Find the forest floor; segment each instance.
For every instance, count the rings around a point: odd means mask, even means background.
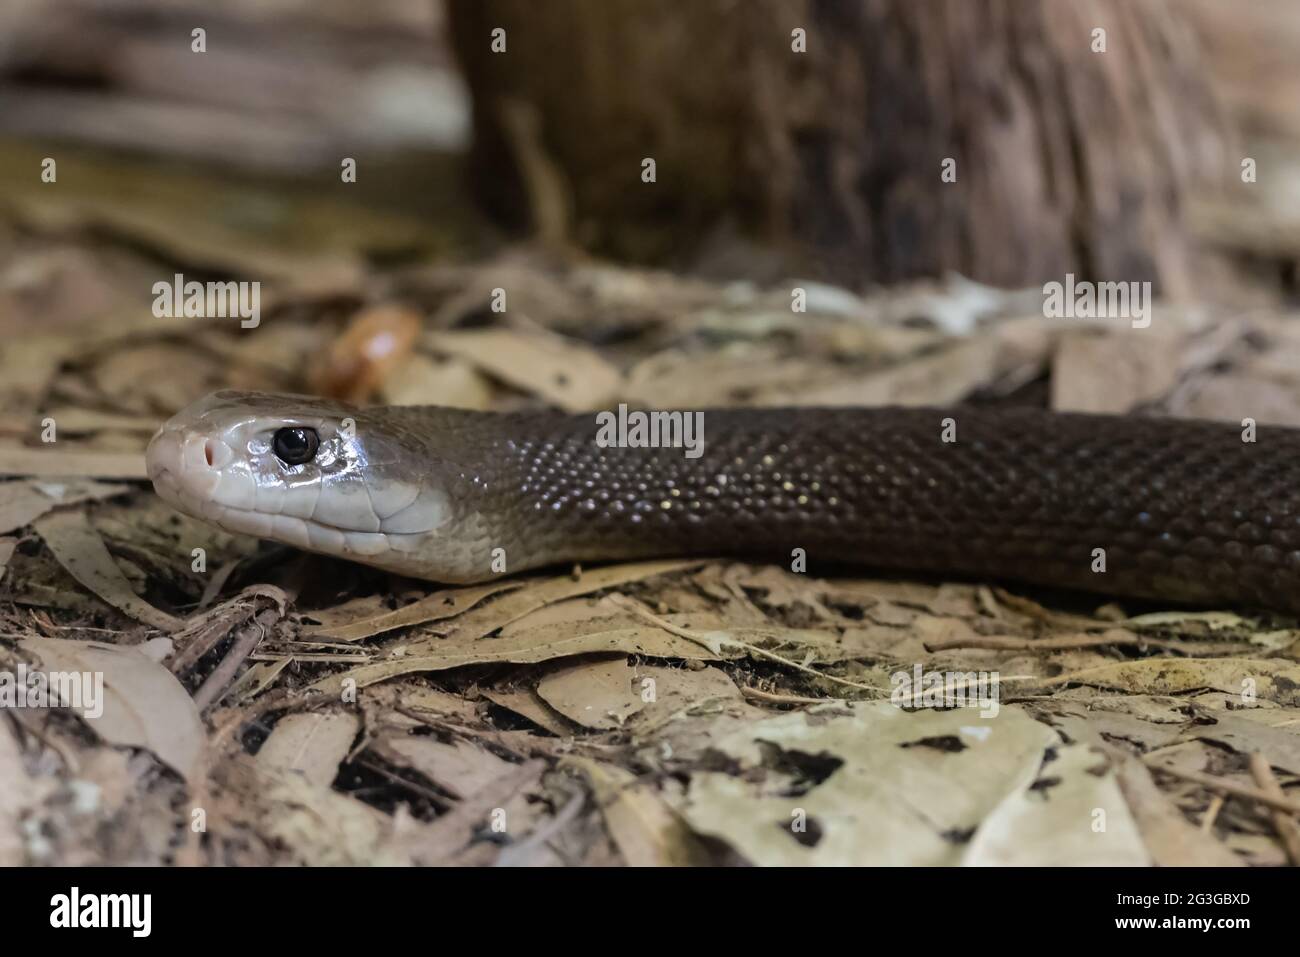
[[[982,582],[835,575],[718,560],[646,562],[513,577],[485,586],[444,588],[223,533],[174,512],[143,481],[142,448],[161,420],[211,389],[362,389],[369,401],[488,409],[665,406],[1028,403],[1060,409],[1300,423],[1300,321],[1266,294],[1230,307],[1160,302],[1147,330],[1124,323],[1043,320],[1041,290],[1002,292],[954,277],[868,295],[806,282],[806,312],[791,311],[791,283],[713,282],[507,246],[450,258],[468,240],[409,216],[84,152],[60,164],[60,189],[7,187],[0,201],[0,559],[0,666],[103,674],[103,716],[7,707],[0,715],[0,863],[517,863],[1283,864],[1299,850],[1294,813],[1300,779],[1300,629],[1294,619],[1242,609],[1173,609]],[[263,280],[261,323],[154,316],[146,289],[174,273]],[[364,382],[324,374],[371,327],[411,329],[410,348]],[[901,694],[920,673],[956,676],[966,708]],[[38,164],[42,150],[7,144],[0,166]]]

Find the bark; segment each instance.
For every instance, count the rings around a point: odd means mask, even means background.
[[[474,96],[476,189],[491,210],[554,237],[560,233],[601,254],[680,265],[714,231],[734,226],[780,251],[787,268],[857,286],[953,271],[1003,285],[1043,282],[1073,270],[1079,278],[1154,280],[1170,289],[1186,289],[1190,269],[1180,214],[1189,184],[1221,175],[1226,133],[1211,90],[1199,72],[1197,43],[1175,6],[1155,0],[576,0],[450,0],[452,37]],[[657,182],[642,183],[642,160],[655,158]],[[491,52],[492,30],[506,30],[506,53]],[[941,182],[944,160],[955,159],[956,183]],[[794,29],[806,30],[806,53],[791,49]],[[1093,51],[1095,27],[1106,30],[1106,52]]]

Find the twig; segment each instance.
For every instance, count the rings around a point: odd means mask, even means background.
[[[210,749],[213,754],[222,754],[230,745],[238,731],[252,722],[273,711],[310,707],[326,700],[322,695],[314,699],[295,695],[286,689],[279,688],[269,692],[250,704],[239,707],[229,707],[218,710],[211,715],[213,730],[209,738]]]
[[[843,699],[809,697],[777,694],[760,690],[751,686],[743,686],[739,689],[745,697],[773,704],[790,705],[806,704],[814,705]]]
[[[1295,818],[1274,807],[1270,812],[1270,817],[1290,863],[1294,866],[1300,866],[1300,831]],[[1252,752],[1249,758],[1250,771],[1260,789],[1276,798],[1284,798],[1284,793],[1272,771],[1266,758],[1259,752]]]
[[[274,606],[263,610],[240,631],[227,654],[194,694],[194,704],[201,713],[221,699],[246,659],[265,636],[267,629],[280,619],[281,611]]]
[[[586,802],[587,795],[582,789],[575,786],[568,802],[549,821],[544,823],[523,840],[502,849],[494,866],[514,866],[528,863],[538,848],[544,844],[562,859],[565,855],[550,842],[575,819]]]
[[[218,568],[207,583],[196,607],[196,611],[201,611],[213,603],[224,587],[231,575],[244,559],[240,558],[229,561]]]
[[[41,723],[47,723],[53,718],[53,712],[45,712],[43,719],[36,716],[41,712],[34,712],[29,722],[23,715],[22,709],[8,709],[8,713],[21,728],[57,754],[66,769],[74,776],[81,774],[81,766],[74,752],[43,727]]]
[[[493,779],[430,823],[410,847],[411,858],[417,862],[432,865],[449,858],[473,841],[473,828],[498,807],[503,807],[516,794],[530,786],[548,768],[545,760],[533,759]]]
[[[1200,830],[1204,833],[1210,833],[1219,813],[1225,802],[1221,795],[1215,794],[1212,798],[1203,818],[1200,825]]]
[[[416,782],[410,781],[372,761],[363,759],[356,763],[374,773],[430,802],[441,812],[447,812],[455,803],[446,795],[437,792]]]
[[[731,637],[722,638],[717,642],[712,642],[702,633],[679,627],[656,615],[639,603],[623,595],[611,595],[610,600],[626,608],[650,623],[684,639],[704,647],[714,654],[719,654],[719,646],[724,643],[741,648],[752,654],[773,660],[791,669],[842,685],[869,692],[878,696],[889,696],[885,689],[859,683],[822,672],[751,644]]]
[[[1117,630],[1113,630],[1098,635],[1082,634],[1033,639],[1027,639],[1009,636],[970,635],[926,641],[923,646],[930,652],[960,648],[999,650],[1038,651],[1070,650],[1105,646],[1140,646],[1172,651],[1186,652],[1191,650],[1188,643],[1140,636]],[[1219,643],[1230,647],[1229,643]]]
[[[1270,807],[1295,815],[1300,814],[1300,804],[1265,792],[1210,775],[1175,768],[1157,763],[1149,754],[1142,759],[1153,769],[1231,796],[1252,800]]]

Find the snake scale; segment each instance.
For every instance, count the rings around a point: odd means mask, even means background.
[[[159,495],[181,510],[224,528],[430,580],[461,584],[560,563],[684,556],[738,556],[789,564],[802,553],[810,570],[848,563],[881,570],[1018,582],[1183,603],[1248,605],[1300,612],[1300,430],[1260,427],[1250,442],[1236,425],[1202,421],[1072,414],[1017,408],[745,408],[704,410],[700,448],[611,446],[599,440],[596,416],[548,412],[486,413],[431,407],[355,407],[308,397],[223,391],[200,400],[164,424],[148,447],[148,469]]]

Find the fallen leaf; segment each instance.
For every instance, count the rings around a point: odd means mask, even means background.
[[[1039,780],[1029,788],[1012,791],[981,821],[960,862],[965,866],[1148,866],[1151,862],[1107,757],[1098,749],[1077,742],[1051,749],[1051,759],[1041,767]]]
[[[6,446],[0,448],[0,476],[77,477],[107,479],[147,479],[144,454],[70,449],[48,450]]]
[[[309,782],[319,787],[329,787],[337,776],[340,765],[348,754],[360,728],[360,722],[354,714],[336,711],[288,714],[278,722],[255,756],[254,761],[261,769],[271,772],[298,772]]]
[[[1175,335],[1139,336],[1118,332],[1101,335],[1088,331],[1062,335],[1053,363],[1051,408],[1058,411],[1121,414],[1162,397],[1177,383],[1182,366],[1183,337]]]
[[[427,334],[424,344],[434,352],[459,358],[524,391],[541,397],[554,406],[569,412],[579,412],[602,408],[617,395],[622,379],[621,372],[588,346],[544,331],[522,332],[511,328],[463,331],[440,331]]]
[[[696,643],[669,633],[652,625],[629,623],[629,617],[623,616],[591,624],[589,632],[575,634],[563,627],[544,626],[493,639],[484,639],[477,636],[451,636],[436,643],[420,642],[421,650],[432,647],[436,653],[397,656],[364,665],[319,680],[310,686],[314,690],[333,695],[342,691],[346,682],[351,681],[359,688],[402,675],[446,670],[471,664],[494,663],[532,663],[570,656],[599,652],[618,652],[664,658],[715,660],[720,657]]]
[[[645,703],[632,689],[632,671],[625,657],[582,661],[564,665],[544,677],[537,686],[537,694],[560,714],[585,727],[600,730],[612,730],[623,726],[628,718],[644,707]]]
[[[0,721],[0,866],[13,867],[27,864],[27,854],[21,826],[25,817],[38,806],[48,788],[29,775],[20,750],[8,722]]]
[[[1189,823],[1181,811],[1160,791],[1143,763],[1130,755],[1111,748],[1111,753],[1119,764],[1118,781],[1138,827],[1144,844],[1156,865],[1163,867],[1233,867],[1242,865],[1240,859],[1215,838]]]
[[[997,719],[983,723],[968,710],[906,712],[884,702],[830,704],[753,723],[714,743],[713,749],[735,762],[736,772],[706,771],[693,774],[682,811],[694,830],[722,839],[755,864],[784,865],[932,865],[960,863],[975,832],[1006,801],[1015,800],[1036,781],[1047,750],[1061,744],[1056,734],[1014,706],[1003,706]],[[1017,815],[1038,813],[1056,820],[1046,802],[1016,809]],[[1026,820],[1021,825],[1050,830],[1050,823]],[[1051,847],[1038,849],[1046,860],[1053,854]]]
[[[574,729],[560,716],[555,714],[547,704],[533,691],[529,689],[497,690],[493,689],[486,689],[480,692],[484,698],[496,705],[527,719],[539,727],[558,737],[567,737],[572,735]]]
[[[47,671],[102,676],[103,698],[101,712],[97,717],[87,706],[74,707],[85,719],[89,727],[110,744],[147,749],[193,784],[201,774],[207,733],[190,696],[172,674],[156,662],[132,648],[101,643],[48,638],[29,638],[18,641],[19,647],[38,658]]]
[[[35,528],[59,563],[81,584],[93,593],[128,616],[166,632],[176,631],[183,627],[183,621],[147,603],[136,594],[106,548],[102,539],[79,508],[47,513],[35,522]]]
[[[307,624],[302,631],[303,638],[327,637],[339,641],[357,641],[398,628],[456,617],[494,594],[521,587],[523,583],[509,580],[468,587],[440,590],[392,611],[383,605],[384,595],[374,599],[364,599],[358,604],[363,614],[352,619],[350,603],[326,611],[306,613],[308,617],[318,620],[319,624]]]
[[[615,765],[574,757],[565,760],[565,764],[580,771],[588,780],[612,838],[627,862],[633,866],[688,866],[708,862],[708,856],[699,841],[674,810],[655,794],[652,786],[638,782],[634,775]]]
[[[91,481],[72,480],[63,482],[44,480],[31,480],[0,483],[0,535],[23,527],[55,508],[89,500],[98,500],[129,492],[131,487],[123,485],[107,485]]]
[[[613,565],[585,571],[580,575],[527,579],[522,587],[496,600],[472,609],[460,616],[448,636],[436,635],[406,641],[407,653],[413,655],[445,648],[447,641],[471,641],[501,630],[527,616],[555,603],[698,566],[703,561],[655,561]]]
[[[428,736],[397,733],[385,735],[369,747],[379,755],[396,765],[413,769],[457,799],[464,799],[487,788],[500,778],[513,774],[517,766],[468,741],[458,740],[447,743]]]
[[[476,827],[497,810],[506,808],[511,801],[533,787],[547,766],[543,760],[535,759],[520,765],[511,765],[511,772],[494,779],[484,788],[464,799],[449,811],[441,815],[408,844],[410,852],[416,861],[423,864],[434,864],[446,861],[471,842]],[[509,815],[505,815],[504,823],[507,833],[512,833]]]
[[[1234,613],[1218,611],[1199,612],[1193,611],[1173,611],[1146,614],[1126,619],[1121,624],[1135,630],[1183,628],[1192,623],[1203,625],[1210,632],[1250,627],[1250,621]]]
[[[405,838],[398,841],[393,817],[338,791],[312,783],[302,775],[266,770],[242,756],[228,763],[224,770],[226,789],[220,818],[242,826],[283,848],[289,859],[307,865],[330,866],[394,866],[411,864]]]
[[[638,730],[660,725],[683,715],[691,710],[720,702],[742,702],[741,691],[727,673],[718,668],[710,666],[697,669],[659,665],[639,664],[633,674],[637,686],[649,699],[644,708],[632,716],[631,721]]]
[[[1192,725],[1186,736],[1217,742],[1243,754],[1260,752],[1272,767],[1300,776],[1300,726],[1293,729],[1272,727],[1222,711],[1212,712],[1197,710],[1197,717],[1210,723]]]
[[[1300,687],[1300,665],[1282,659],[1268,660],[1229,658],[1154,658],[1119,662],[1062,674],[1044,682],[1048,687],[1074,683],[1113,688],[1136,694],[1168,695],[1207,688],[1248,698],[1259,697],[1285,704],[1296,704]]]
[[[226,695],[226,700],[235,706],[250,700],[271,687],[284,669],[295,660],[292,656],[286,656],[275,661],[257,662],[244,671],[231,686]]]
[[[761,398],[764,403],[815,406],[947,405],[961,401],[977,389],[987,385],[996,377],[1001,349],[995,337],[986,335],[959,341],[931,354],[927,354],[884,370],[845,376],[824,376],[806,388],[788,392],[762,392]]]

